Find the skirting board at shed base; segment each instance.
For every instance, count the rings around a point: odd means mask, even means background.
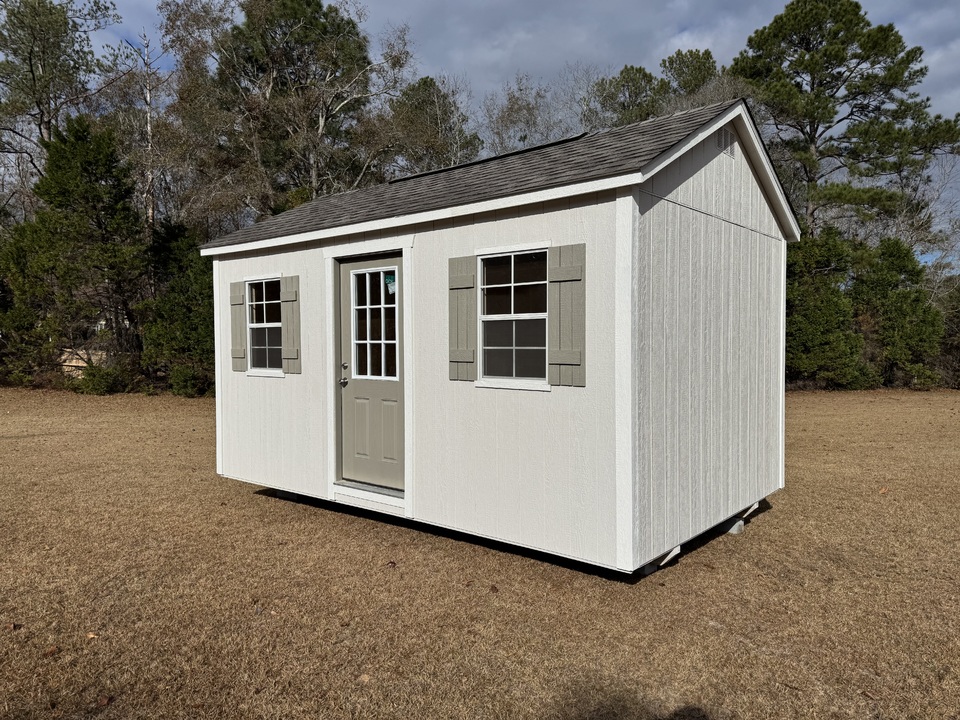
[[[401,506],[372,501],[364,497],[351,496],[336,493],[334,500],[273,488],[276,498],[297,502],[303,500],[319,500],[362,510],[390,515],[408,521],[411,527],[422,526],[426,529],[435,528],[453,532],[462,542],[470,542],[473,537],[494,543],[505,552],[510,552],[512,548],[531,551],[553,557],[569,560],[582,565],[610,570],[627,575],[638,574],[642,577],[650,575],[677,559],[683,551],[683,546],[696,539],[718,531],[728,534],[739,535],[743,533],[746,519],[759,508],[759,501],[714,526],[676,546],[666,553],[643,563],[637,568],[631,570],[605,564],[589,562],[572,555],[554,552],[536,546],[504,541],[493,536],[464,531],[455,527],[405,517]],[[388,500],[394,500],[388,496],[384,497]]]

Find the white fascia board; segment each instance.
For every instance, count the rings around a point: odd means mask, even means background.
[[[717,130],[732,121],[735,125],[744,148],[771,203],[784,235],[788,241],[799,241],[801,231],[760,137],[743,101],[741,100],[682,141],[655,158],[642,168],[641,174],[647,180],[698,144],[702,142]]]
[[[423,212],[286,236],[245,243],[202,249],[200,255],[213,256],[264,250],[293,244],[317,241],[351,235],[389,230],[417,224],[443,221],[468,215],[492,212],[533,204],[610,190],[641,183],[646,179],[642,172],[624,175],[484,201]]]

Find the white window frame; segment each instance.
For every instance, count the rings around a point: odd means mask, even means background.
[[[551,392],[551,386],[548,381],[549,367],[549,245],[523,245],[478,251],[476,271],[477,313],[477,379],[474,383],[476,387],[539,391]],[[541,251],[546,254],[547,274],[542,282],[546,287],[546,309],[541,313],[524,313],[504,315],[487,315],[483,313],[483,292],[486,287],[483,280],[483,261],[491,258],[528,254]],[[511,320],[544,319],[544,378],[522,378],[488,377],[484,375],[485,348],[483,331],[485,321]],[[538,281],[534,283],[520,283],[520,285],[541,283]],[[511,277],[511,289],[515,286]]]
[[[282,354],[282,335],[283,331],[282,314],[282,301],[275,301],[281,310],[281,320],[274,323],[254,323],[251,318],[253,304],[250,298],[250,286],[257,284],[264,285],[264,298],[265,296],[265,283],[272,282],[281,283],[280,276],[268,277],[249,278],[244,280],[245,301],[244,306],[246,325],[247,355],[247,374],[253,376],[276,377],[284,377],[282,356],[281,366],[277,368],[254,366],[253,361],[254,352],[253,335],[253,330],[263,328],[276,328],[280,330],[281,336],[281,344],[279,348]],[[263,318],[266,319],[266,311]]]
[[[386,382],[400,382],[400,376],[401,358],[399,354],[400,316],[400,282],[399,267],[395,265],[386,265],[381,267],[353,269],[350,276],[351,316],[351,373],[352,379],[385,381]],[[381,340],[375,342],[381,345],[388,344],[394,345],[397,373],[396,377],[357,374],[358,363],[357,356],[356,312],[357,308],[356,285],[355,276],[362,274],[368,276],[376,272],[385,273],[389,271],[393,271],[397,289],[395,294],[397,301],[391,306],[384,305],[381,298],[380,308],[394,307],[396,312],[397,337],[393,341],[385,339],[385,325],[383,313],[381,316]],[[370,338],[369,340],[370,324],[368,319],[367,329],[368,337],[366,341],[368,349],[368,370],[370,367],[369,350]],[[368,282],[367,291],[367,299],[369,304],[370,287]],[[369,310],[370,304],[363,306]],[[385,364],[381,364],[381,368],[385,369]]]

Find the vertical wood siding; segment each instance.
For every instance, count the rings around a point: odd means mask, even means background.
[[[638,396],[635,418],[638,498],[636,555],[643,564],[742,510],[777,489],[781,481],[783,392],[780,348],[783,330],[782,270],[786,248],[775,219],[739,146],[733,159],[719,151],[712,136],[641,186],[639,231],[634,257],[636,332],[634,339]]]
[[[413,253],[419,278],[414,306],[418,325],[415,349],[416,416],[415,517],[436,524],[609,566],[616,564],[613,341],[614,335],[613,271],[614,267],[615,194],[610,193],[459,220],[417,235]],[[491,388],[447,380],[447,278],[449,258],[528,243],[551,245],[586,244],[586,347],[591,363],[585,387],[553,387],[547,392]]]
[[[332,441],[325,436],[325,414],[332,411],[329,394],[324,391],[323,371],[333,360],[323,341],[329,319],[327,290],[324,286],[322,253],[319,249],[290,252],[263,252],[219,260],[221,298],[228,295],[230,281],[299,275],[301,373],[275,377],[264,377],[231,371],[229,306],[223,303],[217,312],[222,347],[218,347],[218,399],[222,407],[218,437],[222,452],[222,474],[229,477],[318,497],[326,496],[325,459],[333,449]]]

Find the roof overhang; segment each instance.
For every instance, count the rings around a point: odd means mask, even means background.
[[[637,172],[451,207],[381,219],[233,245],[203,248],[200,253],[205,256],[215,256],[254,252],[374,232],[379,233],[427,223],[446,221],[469,215],[492,212],[582,195],[607,191],[643,183],[721,127],[733,121],[743,147],[781,227],[784,237],[789,241],[800,240],[800,229],[751,116],[744,102],[740,101],[708,122],[650,162]]]
[[[578,195],[600,192],[643,182],[644,176],[640,172],[631,174],[489,200],[423,212],[370,221],[310,232],[234,245],[205,248],[201,250],[201,255],[217,255],[265,250],[295,244],[321,241],[333,238],[372,232],[382,232],[425,223],[445,221],[469,215],[491,212],[561,199]]]

